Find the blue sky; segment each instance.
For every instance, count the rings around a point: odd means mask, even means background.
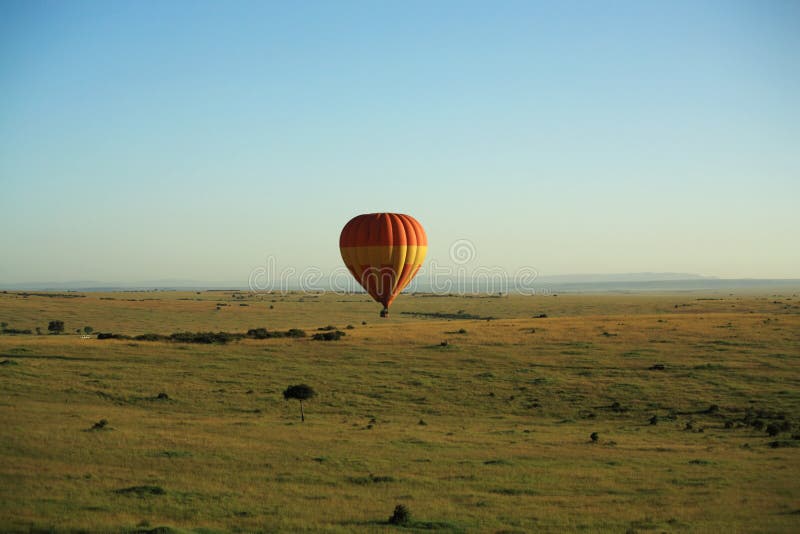
[[[339,267],[338,233],[350,217],[362,212],[395,211],[413,214],[429,232],[430,258],[446,264],[451,243],[468,238],[477,250],[476,266],[533,267],[543,274],[673,271],[735,277],[800,277],[800,5],[796,2],[212,2],[18,2],[0,1],[0,282],[90,280],[127,282],[156,279],[243,280],[271,254],[284,266]]]

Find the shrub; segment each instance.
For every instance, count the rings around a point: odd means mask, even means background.
[[[97,338],[98,340],[109,339],[130,339],[130,336],[120,334],[106,333],[99,333],[97,334]]]
[[[388,520],[390,524],[399,525],[403,525],[409,523],[411,519],[411,515],[409,510],[406,506],[402,504],[398,504],[395,508],[392,514]]]
[[[597,432],[593,432],[590,434],[590,438],[592,442],[593,443],[597,443],[599,440],[599,435]]]
[[[92,425],[91,430],[101,430],[105,429],[108,423],[107,419],[102,419]]]
[[[770,424],[766,426],[766,431],[768,435],[772,437],[776,436],[781,433],[781,428],[779,424],[775,423],[770,423]]]
[[[167,339],[166,337],[158,334],[152,333],[147,333],[141,335],[135,336],[134,339],[140,341],[159,341]]]
[[[199,332],[195,333],[189,332],[178,332],[170,335],[169,337],[172,341],[188,343],[192,343],[211,344],[216,343],[225,344],[231,341],[236,340],[243,336],[240,334],[233,334],[226,332]]]
[[[649,424],[652,425],[657,425],[658,423],[658,419],[657,415],[653,415],[649,420]]]
[[[337,330],[332,332],[328,331],[321,333],[314,334],[311,339],[315,340],[332,341],[338,340],[346,334],[341,331]]]
[[[246,337],[254,339],[266,339],[271,337],[269,332],[264,328],[257,328],[255,329],[251,329],[246,332]]]
[[[284,332],[278,331],[269,331],[265,328],[255,328],[247,331],[246,336],[247,338],[256,339],[264,339],[286,337],[298,338],[298,337],[306,337],[306,332],[300,329],[294,328]]]
[[[297,338],[302,337],[306,337],[306,333],[303,329],[291,328],[293,329],[289,329],[286,333],[287,337]]]
[[[755,419],[751,424],[756,430],[760,430],[764,429],[765,425],[764,421],[760,419]]]
[[[49,321],[48,327],[48,331],[52,334],[59,334],[64,331],[64,322],[59,320]]]
[[[332,325],[326,325],[328,326],[320,327],[316,330],[321,331],[332,331],[336,330],[336,327]]]
[[[30,334],[33,332],[29,329],[25,329],[7,328],[3,328],[1,333],[8,334]]]

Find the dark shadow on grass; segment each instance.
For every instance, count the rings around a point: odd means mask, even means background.
[[[57,355],[13,354],[0,354],[0,357],[5,358],[15,358],[19,359],[23,358],[28,359],[47,359],[71,361],[111,361],[110,359],[94,358],[77,357]]]
[[[147,485],[143,485],[139,486],[135,486],[114,490],[114,493],[125,495],[135,495],[139,496],[154,495],[165,495],[166,491],[159,486]]]
[[[346,521],[339,523],[344,526],[363,527],[380,527],[384,529],[392,529],[417,531],[421,530],[440,531],[455,533],[459,533],[466,532],[466,529],[445,521],[425,521],[413,520],[405,524],[399,525],[392,524],[387,520],[368,520],[364,521]]]

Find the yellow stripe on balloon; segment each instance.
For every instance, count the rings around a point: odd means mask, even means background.
[[[427,246],[413,245],[405,245],[389,246],[381,245],[379,246],[362,246],[340,247],[341,253],[347,267],[359,278],[365,269],[370,267],[377,268],[391,268],[394,274],[392,293],[399,293],[410,281],[413,276],[408,276],[403,282],[403,287],[397,287],[401,282],[401,275],[406,265],[413,266],[412,273],[416,272],[423,262],[427,253]]]

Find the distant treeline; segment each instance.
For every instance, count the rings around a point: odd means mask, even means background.
[[[467,313],[460,309],[459,311],[454,313],[438,312],[425,312],[403,311],[401,314],[421,317],[443,319],[453,319],[476,320],[491,320],[495,318],[491,316],[481,316]]]
[[[12,335],[21,334],[29,335],[33,332],[29,329],[28,329],[5,328],[5,327],[0,330],[3,334],[14,334]]]
[[[51,293],[29,292],[16,292],[2,291],[2,293],[7,294],[11,294],[19,296],[25,298],[32,296],[44,297],[51,298],[84,298],[86,295],[75,293]]]
[[[97,333],[97,340],[113,339],[143,341],[163,341],[185,343],[214,344],[223,344],[244,339],[298,338],[307,337],[307,333],[301,329],[294,328],[284,331],[268,330],[264,328],[249,329],[246,333],[214,332],[178,332],[168,335],[149,333],[133,336],[111,333]],[[318,340],[337,340],[346,334],[337,330],[333,332],[326,332],[322,334],[315,334],[311,339]]]

